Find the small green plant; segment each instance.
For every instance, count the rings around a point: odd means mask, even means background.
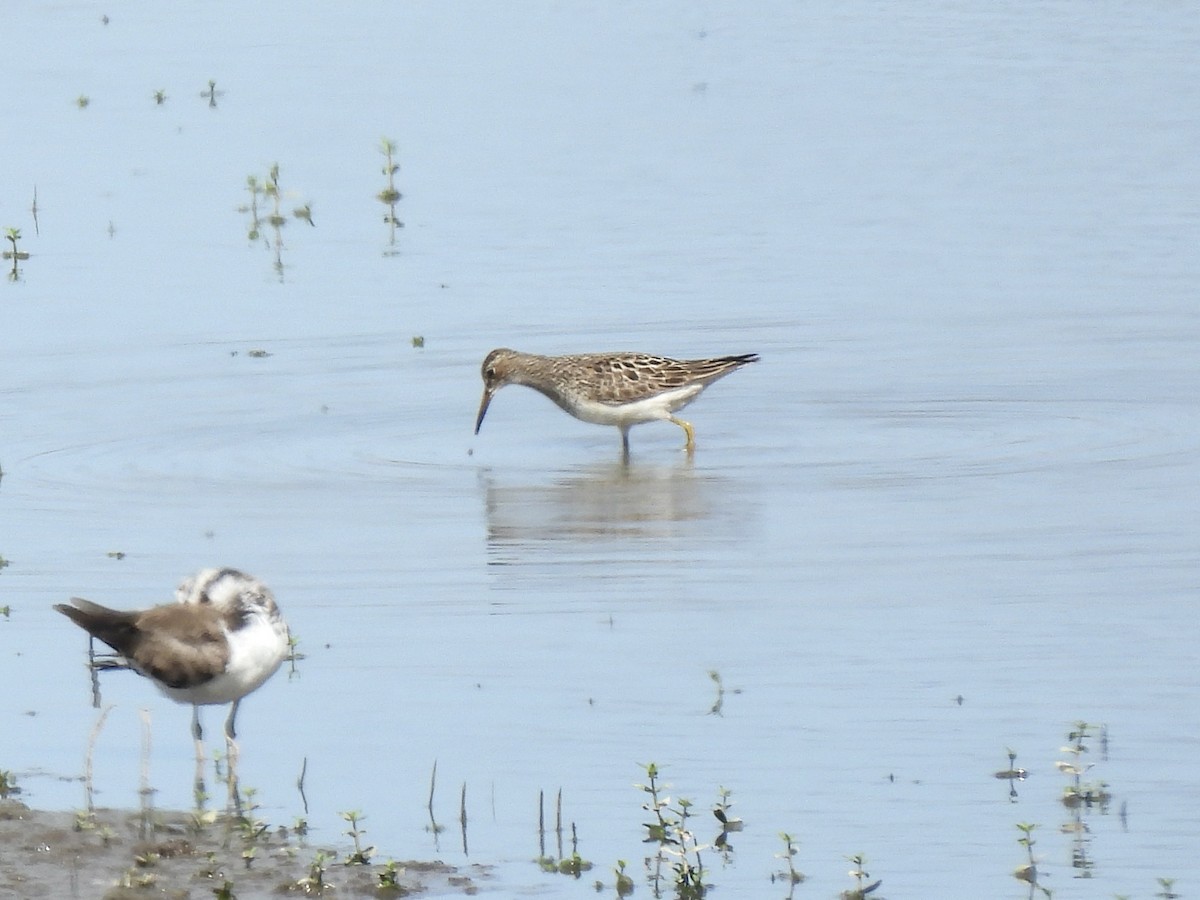
[[[238,207],[238,212],[248,214],[247,239],[254,243],[262,239],[268,248],[274,251],[274,267],[282,281],[284,269],[282,254],[283,249],[282,232],[289,220],[284,212],[283,201],[286,193],[280,185],[280,165],[276,162],[271,166],[265,179],[261,180],[255,175],[247,175],[246,186],[250,198],[247,204]],[[311,202],[293,209],[291,216],[314,225]],[[263,224],[270,227],[273,233],[273,239],[263,233]],[[260,210],[260,206],[266,207],[265,211]]]
[[[0,770],[0,799],[8,797],[20,793],[20,789],[17,784],[15,775],[11,771],[5,770]]]
[[[263,188],[265,196],[273,201],[273,211],[267,218],[268,223],[278,230],[287,224],[287,219],[282,214],[281,210],[282,192],[279,186],[279,165],[276,161],[268,172],[268,179]]]
[[[198,871],[198,877],[211,880],[221,877],[223,878],[221,864],[216,851],[209,850],[206,854],[206,865]]]
[[[154,92],[153,97],[157,105],[163,105],[167,99],[166,91],[161,89]]]
[[[698,842],[693,831],[688,826],[688,820],[691,814],[692,801],[680,797],[674,810],[678,817],[670,840],[661,847],[662,851],[675,858],[672,867],[676,896],[684,900],[696,900],[705,896],[707,886],[703,881],[705,872],[701,852],[709,847]]]
[[[256,814],[260,808],[255,801],[257,790],[251,787],[243,790],[245,805],[242,814],[238,816],[235,823],[247,849],[252,849],[253,845],[268,831],[269,825],[265,820],[257,818]],[[247,861],[247,866],[253,857],[252,853],[247,856],[244,852],[243,856]]]
[[[217,900],[237,900],[236,895],[233,891],[234,884],[226,879],[220,887],[213,888],[212,893]]]
[[[325,889],[333,887],[326,880],[327,865],[332,857],[323,851],[317,851],[310,866],[308,875],[298,880],[294,886],[305,894],[320,896],[324,894]]]
[[[731,800],[731,791],[723,787],[718,787],[718,800],[713,809],[714,816],[721,825],[724,832],[742,831],[744,824],[741,819],[730,815],[730,810],[733,804]]]
[[[654,762],[643,765],[647,775],[647,783],[634,785],[650,797],[641,807],[654,815],[656,821],[644,823],[647,833],[646,841],[659,843],[658,860],[670,859],[676,896],[682,900],[697,900],[705,895],[708,886],[704,882],[705,869],[701,853],[709,847],[699,843],[689,825],[693,803],[685,798],[679,798],[673,806],[670,797],[663,794],[666,786],[659,783],[660,770]]]
[[[250,196],[249,204],[238,209],[239,212],[248,213],[250,218],[250,224],[247,236],[250,241],[257,241],[261,235],[261,222],[258,209],[258,201],[264,192],[256,176],[252,174],[246,177],[246,186]]]
[[[403,197],[396,188],[394,178],[400,167],[395,158],[397,151],[397,146],[396,142],[385,137],[381,142],[380,152],[385,156],[385,164],[382,170],[387,180],[386,187],[377,194],[377,198],[383,203],[391,207]]]
[[[194,833],[199,833],[211,826],[218,820],[218,813],[214,810],[209,810],[198,808],[190,812],[188,822],[188,829]]]
[[[1015,761],[1017,757],[1017,753],[1010,748],[1006,748],[1006,753],[1008,760],[1008,768],[999,770],[994,773],[995,778],[1003,780],[1024,780],[1028,775],[1027,770],[1015,766]]]
[[[345,865],[368,865],[375,848],[371,847],[363,848],[360,839],[365,833],[365,829],[360,829],[359,824],[365,817],[358,811],[340,812],[341,817],[349,823],[350,827],[345,833],[353,839],[354,851],[347,855]]]
[[[413,348],[424,348],[425,344],[425,340],[424,336],[417,335],[412,337],[411,341]]]
[[[1089,752],[1088,742],[1094,735],[1094,726],[1084,721],[1077,721],[1068,735],[1069,744],[1061,748],[1060,752],[1069,754],[1070,758],[1056,762],[1057,769],[1070,779],[1070,783],[1063,789],[1062,802],[1069,807],[1098,805],[1104,806],[1111,797],[1107,784],[1101,781],[1084,782],[1082,777],[1093,768],[1092,764],[1083,762],[1083,756]]]
[[[387,138],[381,140],[380,151],[385,156],[385,163],[382,171],[386,178],[385,187],[376,195],[377,199],[388,208],[383,217],[384,222],[388,227],[388,247],[384,252],[384,256],[393,256],[399,253],[396,247],[397,230],[403,227],[403,222],[398,218],[396,207],[402,196],[395,184],[395,177],[400,167],[396,160],[397,150],[396,142]]]
[[[152,872],[141,871],[138,867],[134,866],[124,872],[118,882],[119,887],[127,889],[147,890],[154,887],[157,882],[157,875]]]
[[[660,791],[661,787],[658,780],[660,772],[656,764],[652,762],[644,765],[648,780],[646,784],[635,784],[639,789],[649,795],[649,799],[641,807],[655,816],[655,822],[644,823],[647,833],[647,840],[664,844],[669,839],[668,830],[676,823],[669,815],[670,798],[661,796]]]
[[[20,249],[18,243],[21,237],[20,228],[10,227],[5,230],[5,239],[9,241],[11,249],[3,251],[3,259],[12,259],[12,267],[9,273],[9,279],[15,283],[20,277],[18,262],[27,260],[31,254]],[[4,475],[0,469],[0,476]]]
[[[81,94],[76,100],[77,107],[81,109],[86,109],[90,104],[90,98],[86,95]]]
[[[582,858],[576,850],[570,856],[557,861],[550,860],[550,871],[556,871],[560,874],[569,875],[577,879],[581,877],[582,873],[592,869],[592,863]]]
[[[629,895],[633,892],[635,885],[633,878],[626,872],[627,862],[624,860],[618,860],[617,865],[614,869],[615,883],[615,889],[618,897],[625,897]]]
[[[394,860],[389,860],[377,874],[378,881],[377,888],[380,892],[397,891],[404,890],[398,878],[405,870],[397,864]]]
[[[1160,889],[1154,896],[1168,900],[1172,900],[1181,896],[1175,892],[1173,886],[1176,879],[1159,877],[1157,879]]]
[[[785,832],[781,832],[780,837],[784,844],[785,848],[783,852],[776,854],[776,858],[783,859],[788,867],[786,872],[781,873],[780,877],[791,885],[795,885],[804,881],[805,876],[795,868],[795,858],[798,852],[797,842],[793,836]]]
[[[840,896],[842,900],[862,900],[877,889],[882,884],[881,879],[871,883],[867,883],[870,876],[865,867],[865,855],[860,853],[846,858],[852,863],[853,867],[848,874],[855,880],[855,887],[842,892]]]
[[[1026,860],[1014,870],[1013,874],[1015,878],[1026,882],[1032,885],[1036,885],[1038,876],[1035,858],[1033,852],[1033,848],[1036,842],[1031,835],[1037,826],[1030,823],[1018,823],[1016,827],[1020,830],[1021,836],[1018,840],[1018,844],[1026,850]]]
[[[21,232],[19,228],[10,227],[5,230],[5,239],[9,241],[11,249],[3,252],[3,258],[8,259],[27,259],[29,254],[19,249],[18,242],[21,238]]]

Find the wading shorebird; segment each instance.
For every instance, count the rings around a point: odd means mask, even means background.
[[[540,356],[502,348],[489,352],[481,367],[484,390],[475,425],[477,435],[495,392],[507,384],[521,384],[539,391],[572,416],[586,422],[617,427],[621,431],[623,454],[629,455],[628,432],[633,425],[659,420],[667,420],[681,427],[686,435],[685,450],[694,451],[694,430],[691,424],[672,415],[693,401],[711,383],[760,357],[755,353],[694,360],[680,360],[634,352],[601,353],[557,356]]]
[[[236,753],[235,719],[241,699],[262,685],[279,667],[289,653],[289,632],[269,588],[259,580],[232,568],[207,569],[184,580],[176,590],[176,602],[134,611],[117,611],[80,598],[53,607],[117,653],[129,667],[150,679],[170,700],[193,705],[192,731],[198,755],[202,754],[199,709],[201,705],[232,704],[224,730],[231,752]]]

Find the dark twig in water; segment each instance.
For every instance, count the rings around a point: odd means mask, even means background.
[[[544,790],[539,790],[538,799],[538,824],[539,846],[539,857],[545,857],[545,827],[544,804]]]
[[[303,757],[302,768],[297,780],[297,785],[298,791],[301,797],[305,816],[309,815],[309,809],[305,792],[304,785],[307,767],[307,757]]]
[[[460,824],[462,845],[464,856],[468,855],[466,797],[467,787],[466,782],[463,782],[460,795]]]

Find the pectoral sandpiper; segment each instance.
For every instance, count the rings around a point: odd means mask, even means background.
[[[686,435],[686,451],[694,450],[694,428],[687,422],[672,415],[694,400],[708,385],[744,365],[758,360],[757,353],[693,360],[679,360],[639,353],[626,352],[552,356],[528,354],[502,348],[489,352],[482,365],[484,391],[474,430],[477,435],[495,392],[507,384],[521,384],[537,390],[574,417],[590,423],[615,426],[620,430],[624,455],[629,455],[628,430],[635,424],[666,419],[682,428]]]

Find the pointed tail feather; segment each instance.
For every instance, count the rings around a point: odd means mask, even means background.
[[[137,613],[117,611],[81,598],[71,598],[71,604],[55,604],[53,608],[65,615],[91,635],[106,644],[119,653],[124,653],[130,642],[137,634],[135,622]]]

